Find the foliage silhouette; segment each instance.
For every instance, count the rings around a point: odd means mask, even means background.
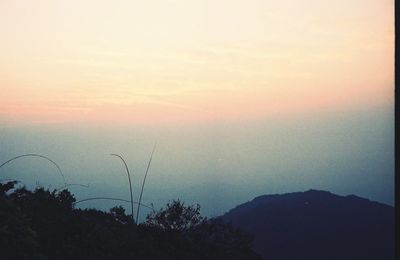
[[[249,244],[243,243],[230,233],[225,233],[220,230],[227,230],[224,225],[207,221],[199,215],[200,206],[185,206],[180,202],[167,205],[167,210],[176,209],[185,216],[174,215],[176,218],[186,220],[172,229],[162,228],[158,223],[137,225],[130,221],[130,216],[126,214],[124,208],[116,206],[108,212],[91,209],[78,209],[74,208],[76,200],[68,190],[47,190],[39,187],[32,191],[28,190],[24,187],[15,188],[16,182],[0,183],[0,259],[261,259],[250,248]],[[232,236],[229,240],[225,238]]]
[[[167,203],[166,210],[162,209],[157,212],[153,212],[149,214],[146,219],[146,225],[156,227],[163,230],[172,231],[185,231],[193,228],[200,223],[205,220],[200,214],[200,205],[190,206],[185,206],[184,203],[179,200],[175,200],[171,203]]]

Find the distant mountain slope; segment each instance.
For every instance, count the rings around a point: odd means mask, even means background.
[[[345,196],[340,196],[324,191],[311,190],[304,192],[291,193],[280,195],[266,195],[258,197],[231,210],[220,218],[225,221],[253,234],[255,238],[255,250],[268,260],[283,259],[350,259],[355,260],[378,259],[394,259],[394,208],[387,205],[367,200],[353,195]]]

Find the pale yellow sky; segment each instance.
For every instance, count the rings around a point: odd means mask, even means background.
[[[101,122],[194,121],[253,118],[310,112],[323,109],[351,109],[392,103],[394,87],[394,2],[384,0],[351,0],[331,1],[309,0],[275,1],[260,0],[232,1],[174,1],[24,0],[1,0],[0,5],[0,122]]]

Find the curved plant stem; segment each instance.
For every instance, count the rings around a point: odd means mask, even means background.
[[[120,155],[116,154],[110,154],[111,156],[115,156],[121,159],[124,165],[128,176],[130,192],[131,202],[131,208],[132,220],[134,224],[135,222],[133,210],[133,197],[132,186],[131,182],[130,173],[127,165],[125,161]]]
[[[58,190],[62,190],[67,188],[71,186],[78,186],[86,188],[89,188],[89,184],[85,185],[86,184],[78,184],[70,183],[72,184],[67,184],[57,189]]]
[[[139,214],[140,210],[142,196],[147,176],[150,166],[156,146],[157,143],[155,143],[149,160],[145,174],[142,185],[141,190],[140,196],[139,198],[139,202],[137,207],[137,211],[136,220],[138,221]]]
[[[46,156],[38,154],[23,154],[25,155],[20,155],[10,159],[0,165],[0,168],[9,163],[17,159],[24,157],[39,157],[47,160],[53,164],[54,165],[55,165],[59,172],[63,180],[64,185],[67,185],[64,175],[61,169],[58,164],[53,161],[53,160]]]
[[[132,202],[130,200],[121,199],[119,198],[101,197],[95,197],[93,198],[89,198],[80,200],[73,203],[75,205],[82,202],[94,200],[107,200],[120,201],[130,203]],[[154,208],[150,206],[143,204],[141,204],[143,206],[153,211],[154,211]],[[139,204],[138,202],[133,202],[135,204]]]
[[[22,183],[22,181],[13,179],[0,179],[0,182],[13,182]]]

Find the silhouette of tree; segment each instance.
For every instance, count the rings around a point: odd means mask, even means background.
[[[245,243],[239,242],[233,233],[206,221],[200,214],[200,205],[186,206],[178,200],[168,204],[165,210],[161,210],[148,216],[146,224],[134,225],[122,206],[111,208],[109,212],[105,212],[93,209],[74,209],[75,197],[67,190],[59,191],[55,190],[51,191],[41,188],[30,191],[24,187],[15,188],[16,182],[0,183],[0,259],[170,259],[259,259],[255,253],[244,248]]]
[[[211,255],[217,259],[259,259],[259,257],[252,249],[252,245],[254,238],[252,235],[245,233],[229,224],[225,223],[219,219],[208,219],[200,215],[200,204],[186,206],[178,200],[173,200],[173,202],[167,204],[166,208],[149,214],[146,219],[146,225],[153,228],[161,230],[165,232],[174,232],[179,234],[192,244],[191,250],[194,251],[206,248],[209,253],[212,252],[208,257],[212,259]]]
[[[179,200],[173,200],[173,202],[166,205],[166,209],[162,209],[157,212],[151,212],[146,218],[146,225],[159,228],[163,230],[172,231],[184,231],[188,230],[192,228],[200,223],[205,220],[200,214],[200,205],[189,206],[185,206],[184,203]]]
[[[132,220],[130,216],[126,215],[125,210],[122,206],[116,206],[110,209],[110,214],[113,216],[115,220],[123,224],[132,223]]]

